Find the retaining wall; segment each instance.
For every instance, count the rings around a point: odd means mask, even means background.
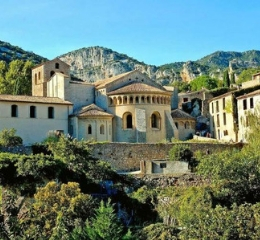
[[[93,157],[109,162],[113,168],[119,171],[135,171],[140,169],[140,161],[164,159],[167,159],[169,151],[175,143],[165,143],[167,144],[159,143],[144,143],[140,144],[136,143],[97,143],[93,144],[88,144],[91,149]],[[218,151],[222,151],[226,149],[239,148],[243,146],[236,144],[207,143],[185,143],[180,143],[189,145],[192,152],[195,152],[199,150],[208,154]]]

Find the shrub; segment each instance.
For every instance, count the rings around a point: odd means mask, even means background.
[[[15,135],[16,131],[13,127],[12,129],[3,129],[0,133],[0,145],[3,146],[8,147],[13,146],[22,145],[23,141],[21,137]]]
[[[170,149],[169,154],[169,156],[170,160],[181,161],[185,161],[189,162],[191,159],[193,155],[191,151],[189,146],[185,144],[176,144]]]

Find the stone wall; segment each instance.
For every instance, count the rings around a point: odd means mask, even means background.
[[[135,171],[140,170],[140,161],[167,159],[169,151],[175,143],[165,143],[167,144],[159,143],[145,143],[141,144],[135,143],[96,143],[94,144],[89,144],[89,146],[92,150],[92,155],[97,158],[101,160],[106,161],[110,163],[112,167],[118,171]],[[242,146],[236,144],[206,143],[188,143],[184,142],[183,144],[188,144],[190,147],[192,152],[195,152],[199,150],[206,153],[207,152],[212,153],[218,151],[222,151],[226,149],[236,148],[240,148]]]

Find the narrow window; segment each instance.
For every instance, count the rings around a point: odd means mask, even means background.
[[[91,125],[88,125],[88,134],[92,134],[92,129]]]
[[[55,63],[55,68],[58,69],[59,69],[59,63]]]
[[[220,102],[216,101],[216,112],[219,112],[219,103]]]
[[[48,107],[48,117],[49,119],[53,119],[54,117],[54,107]]]
[[[104,126],[103,123],[100,127],[100,134],[102,134],[103,136],[104,132]]]
[[[133,127],[133,123],[132,114],[130,112],[126,112],[125,114],[124,112],[123,119],[123,129],[132,129]]]
[[[220,126],[219,115],[218,113],[217,118],[217,127],[219,127]]]
[[[37,84],[37,73],[35,73],[35,84]]]
[[[36,107],[34,106],[30,106],[30,118],[36,118]]]
[[[14,117],[18,117],[18,106],[16,105],[12,105],[11,108],[11,116]]]
[[[41,76],[40,72],[38,72],[38,78],[40,81]]]
[[[126,128],[132,128],[132,115],[130,114],[128,114],[126,118]]]
[[[158,112],[154,113],[151,115],[151,127],[154,128],[158,128],[159,130],[160,126],[160,116]]]
[[[253,98],[250,98],[250,108],[254,108],[254,103]]]
[[[214,112],[214,105],[212,101],[211,108],[213,114]]]
[[[175,122],[175,125],[178,130],[178,122]]]
[[[244,99],[243,102],[243,110],[246,110],[247,108],[247,99]]]
[[[226,125],[226,113],[223,113],[223,124]]]
[[[225,108],[225,98],[223,98],[223,111]]]

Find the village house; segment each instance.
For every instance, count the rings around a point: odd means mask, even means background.
[[[18,96],[2,95],[0,99],[0,105],[5,113],[1,119],[1,130],[5,128],[15,128],[17,131],[17,135],[21,136],[25,145],[30,145],[36,142],[40,142],[53,133],[59,133],[70,134],[73,138],[98,141],[141,143],[152,142],[159,142],[168,139],[177,138],[185,140],[195,132],[195,119],[186,114],[179,115],[173,114],[172,109],[178,106],[178,99],[177,92],[172,87],[164,87],[152,80],[146,75],[136,70],[98,81],[94,84],[72,79],[70,75],[70,66],[59,59],[55,59],[39,65],[32,69],[32,96]]]
[[[238,141],[246,142],[246,135],[245,137],[246,132],[249,128],[250,127],[248,123],[248,116],[247,116],[249,112],[254,113],[256,107],[260,107],[259,102],[260,104],[260,90],[257,90],[250,93],[237,97],[238,118],[238,124],[239,128],[238,137]]]

